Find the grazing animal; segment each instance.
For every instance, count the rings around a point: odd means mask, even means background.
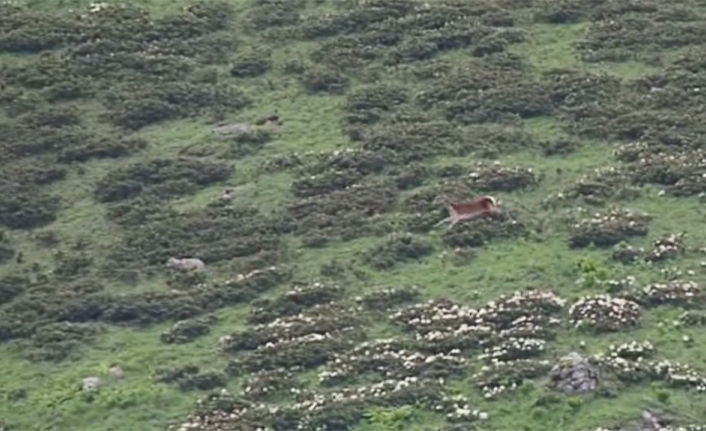
[[[171,256],[166,263],[166,266],[171,269],[182,271],[199,271],[204,269],[205,265],[203,261],[197,258],[188,258],[178,259]]]
[[[495,198],[488,196],[481,196],[465,202],[451,202],[448,200],[446,201],[450,216],[436,224],[435,227],[448,222],[450,227],[461,221],[486,216],[493,214],[504,213],[497,205]]]

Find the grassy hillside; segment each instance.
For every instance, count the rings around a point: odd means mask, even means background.
[[[159,430],[558,431],[702,429],[706,387],[706,272],[705,192],[706,10],[701,1],[599,1],[226,0],[197,2],[153,0],[128,3],[38,0],[0,3],[0,430],[145,431]],[[463,199],[482,194],[496,195],[509,214],[443,227],[433,226],[447,215],[443,198]],[[165,265],[169,258],[197,257],[207,264],[204,272],[179,274]],[[584,359],[567,372],[567,355],[574,351]],[[83,378],[100,378],[98,390],[82,389]]]

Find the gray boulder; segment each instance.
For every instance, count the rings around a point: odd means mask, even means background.
[[[166,266],[171,269],[181,271],[199,271],[205,268],[205,265],[203,261],[197,258],[185,258],[179,259],[172,257],[166,262]]]
[[[241,135],[250,132],[252,128],[251,126],[245,123],[236,123],[232,124],[221,125],[217,126],[212,129],[212,133],[217,136],[228,137]]]
[[[577,395],[589,393],[595,391],[598,385],[599,377],[598,369],[589,363],[589,361],[576,352],[572,352],[561,358],[557,364],[551,370],[549,376],[550,380],[549,387],[565,394],[572,395]]]

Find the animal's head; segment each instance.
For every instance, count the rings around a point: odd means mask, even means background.
[[[485,196],[481,199],[485,202],[489,204],[493,207],[497,207],[498,205],[498,204],[495,198],[491,196]]]
[[[172,268],[173,268],[179,265],[180,262],[179,259],[173,258],[175,257],[171,257],[167,260],[166,265],[167,267]]]

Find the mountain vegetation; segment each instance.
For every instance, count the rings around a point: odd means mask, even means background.
[[[706,430],[702,407],[706,402],[706,211],[706,7],[701,1],[611,0],[154,0],[96,3],[80,0],[0,2],[0,430],[143,431],[569,431]],[[446,227],[434,226],[448,215],[445,200],[465,200],[478,195],[494,195],[506,212]]]

